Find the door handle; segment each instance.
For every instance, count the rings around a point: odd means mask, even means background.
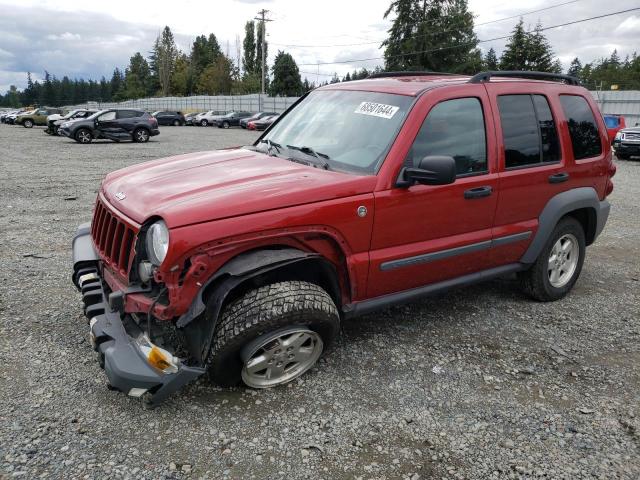
[[[556,183],[561,183],[567,181],[569,178],[569,174],[566,172],[559,172],[561,173],[554,174],[549,176],[548,179],[549,183],[555,184]]]
[[[481,187],[477,187],[464,191],[464,199],[471,199],[485,197],[490,196],[492,192],[492,186],[483,186]]]

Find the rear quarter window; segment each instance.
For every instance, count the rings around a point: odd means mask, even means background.
[[[560,95],[560,101],[566,118],[571,139],[574,156],[576,160],[584,159],[598,156],[602,150],[601,140],[596,121],[592,110],[587,101],[584,97],[576,95]]]

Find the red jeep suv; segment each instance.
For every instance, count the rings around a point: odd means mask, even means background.
[[[154,406],[186,383],[205,373],[219,385],[245,384],[256,389],[285,384],[310,369],[339,332],[341,321],[356,315],[475,282],[517,273],[528,295],[539,301],[554,301],[566,295],[578,279],[587,250],[605,226],[610,207],[605,197],[612,191],[615,170],[604,120],[591,96],[573,77],[537,72],[483,72],[472,77],[419,72],[381,73],[364,80],[328,85],[304,95],[252,145],[212,152],[192,153],[136,165],[108,174],[99,190],[92,221],[79,227],[73,242],[73,281],[82,293],[93,344],[111,387]]]

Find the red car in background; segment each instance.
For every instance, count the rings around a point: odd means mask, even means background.
[[[260,131],[264,130],[270,126],[271,124],[275,122],[280,115],[276,114],[271,116],[261,118],[261,119],[251,121],[247,123],[247,129],[252,130],[256,130]]]
[[[603,115],[608,134],[609,142],[612,144],[618,131],[626,127],[625,117],[618,115],[606,114]]]

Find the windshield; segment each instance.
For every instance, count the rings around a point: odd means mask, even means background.
[[[62,117],[62,119],[67,119],[72,117],[80,110],[73,110],[71,111]]]
[[[89,119],[94,119],[100,115],[101,114],[105,112],[107,112],[107,110],[101,110],[86,118]]]
[[[291,153],[290,145],[319,153],[326,160],[329,167],[356,173],[374,174],[377,170],[394,140],[405,117],[412,104],[413,97],[391,94],[371,92],[338,90],[319,90],[309,94],[306,98],[276,124],[263,139],[262,148],[266,148],[264,140],[269,140],[274,143],[287,147]]]

